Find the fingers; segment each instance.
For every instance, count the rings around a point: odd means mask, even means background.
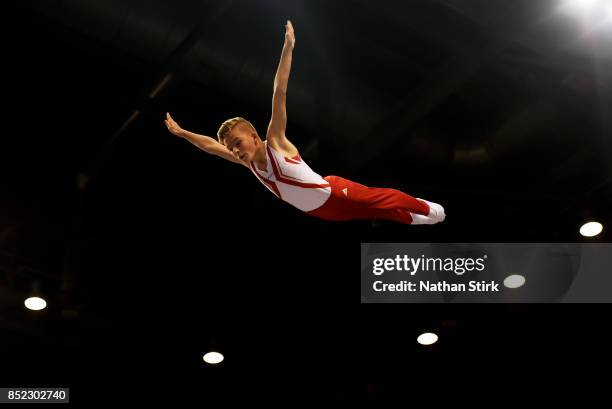
[[[167,117],[167,121],[171,124],[176,124],[176,123],[169,113],[167,111],[166,115]]]
[[[176,125],[176,123],[167,111],[165,121],[168,126],[172,126]]]
[[[164,122],[168,130],[172,133],[178,136],[181,130],[181,129],[178,124],[174,121],[168,112],[166,112],[166,119],[164,119]]]
[[[176,127],[168,120],[164,120],[166,126],[168,130],[169,131],[174,134],[176,131]]]
[[[291,42],[290,43],[292,47],[295,43],[295,36],[293,26],[291,21],[287,20],[285,37],[287,41]]]

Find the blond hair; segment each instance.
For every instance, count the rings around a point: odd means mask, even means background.
[[[252,130],[256,132],[254,126],[247,120],[241,117],[234,117],[223,122],[219,128],[217,132],[217,136],[220,143],[224,144],[226,139],[234,127],[240,124],[244,124],[251,128]]]

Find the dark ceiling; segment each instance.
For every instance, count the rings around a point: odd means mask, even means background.
[[[612,200],[612,20],[601,13],[571,15],[556,1],[447,0],[403,2],[345,1],[187,1],[7,1],[4,30],[4,129],[0,149],[0,325],[9,384],[73,384],[74,399],[85,401],[95,389],[89,378],[110,369],[122,385],[139,376],[155,385],[193,382],[202,390],[236,391],[248,384],[264,395],[277,393],[277,379],[264,382],[258,373],[263,366],[300,379],[285,388],[335,397],[402,394],[401,378],[387,376],[394,371],[409,378],[414,367],[433,375],[435,367],[491,363],[487,357],[504,351],[515,366],[530,365],[527,357],[537,353],[547,363],[571,345],[581,345],[580,333],[604,319],[604,308],[592,306],[514,305],[479,306],[451,305],[358,305],[357,242],[582,242],[577,228],[589,217],[604,224],[603,234],[587,241],[608,242]],[[288,94],[288,135],[311,165],[321,175],[338,174],[371,186],[392,186],[445,205],[448,220],[436,226],[406,226],[383,221],[330,223],[310,218],[276,199],[242,168],[209,156],[166,132],[162,115],[169,110],[185,128],[213,136],[222,120],[239,115],[250,119],[262,134],[269,120],[272,84],[281,49],[285,19],[292,19],[297,37]],[[420,329],[434,326],[445,334],[445,342],[425,352],[412,341]],[[50,307],[38,315],[23,309],[22,300],[35,287],[47,295]],[[222,369],[201,366],[201,355],[211,344],[226,350],[228,358]],[[304,374],[309,370],[319,371],[316,382]]]

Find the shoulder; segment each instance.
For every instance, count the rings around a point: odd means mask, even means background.
[[[298,150],[288,139],[284,134],[282,136],[278,135],[274,136],[268,133],[266,140],[268,145],[276,151],[280,153],[284,156],[293,157],[299,154]]]

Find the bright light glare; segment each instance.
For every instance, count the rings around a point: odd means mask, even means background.
[[[603,230],[603,226],[600,223],[596,222],[588,222],[581,226],[580,230],[580,234],[587,237],[592,237],[598,235]]]
[[[417,342],[422,345],[431,345],[438,341],[438,337],[436,334],[432,333],[423,333],[417,338]]]
[[[45,300],[39,297],[28,297],[24,302],[25,305],[28,309],[37,311],[45,308],[47,304]]]
[[[594,9],[594,8],[600,0],[564,0],[561,7],[565,12],[570,13],[583,13],[588,12]]]
[[[504,285],[508,288],[516,288],[520,287],[524,284],[526,280],[524,276],[517,274],[512,274],[514,275],[510,275],[504,279]]]
[[[203,356],[203,359],[206,363],[211,364],[217,364],[223,361],[224,357],[221,353],[212,351],[207,353]]]

